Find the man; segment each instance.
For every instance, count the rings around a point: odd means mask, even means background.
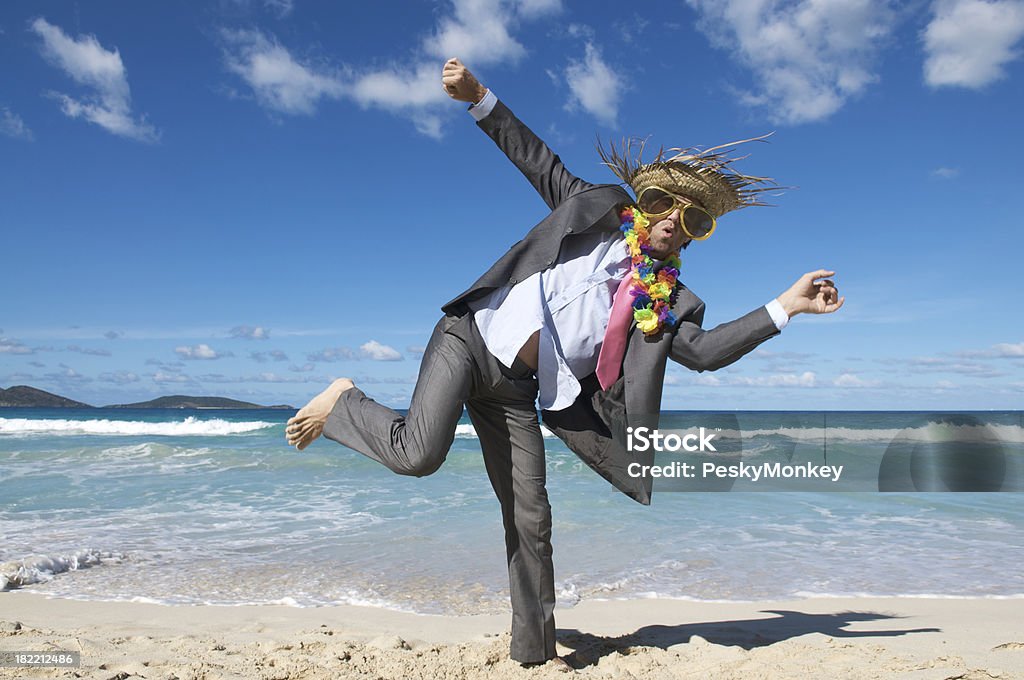
[[[552,212],[506,253],[473,286],[447,304],[424,353],[416,387],[406,417],[371,400],[347,379],[337,380],[287,422],[286,440],[301,450],[321,434],[378,461],[399,474],[422,476],[432,473],[444,462],[465,404],[481,443],[487,472],[503,512],[513,614],[511,658],[527,665],[556,659],[550,511],[545,486],[544,445],[536,412],[538,397],[545,423],[596,471],[638,502],[649,504],[652,479],[628,476],[625,466],[639,458],[623,447],[625,427],[640,424],[656,426],[667,358],[699,371],[727,366],[779,331],[795,313],[832,313],[844,303],[831,281],[815,282],[834,273],[823,270],[809,273],[767,306],[709,331],[700,328],[705,304],[677,281],[679,249],[710,236],[720,215],[756,202],[765,180],[731,172],[729,159],[716,150],[643,164],[614,149],[605,160],[636,193],[635,199],[618,185],[590,184],[570,174],[555,155],[455,58],[443,65],[442,86],[453,99],[470,103],[471,115],[539,192]]]

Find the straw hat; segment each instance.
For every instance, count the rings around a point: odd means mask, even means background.
[[[763,141],[769,135],[737,141],[702,150],[698,147],[668,149],[672,155],[667,156],[663,147],[651,163],[642,163],[642,156],[646,140],[630,139],[622,141],[621,150],[611,143],[609,153],[598,142],[598,151],[602,160],[625,184],[629,185],[637,197],[645,188],[656,186],[693,200],[716,217],[743,207],[770,205],[759,200],[761,193],[780,189],[771,178],[745,175],[732,169],[731,164],[746,157],[730,158],[729,154],[737,145],[753,141]]]

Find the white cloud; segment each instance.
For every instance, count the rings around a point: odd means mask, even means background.
[[[959,176],[960,172],[958,168],[940,167],[931,171],[930,175],[943,179],[952,179]]]
[[[341,360],[348,360],[356,358],[354,353],[350,348],[344,347],[337,347],[333,348],[328,348],[307,354],[307,360],[311,362],[333,362]]]
[[[1019,343],[998,343],[985,350],[964,350],[953,353],[953,356],[971,359],[1014,358],[1024,358],[1024,342]]]
[[[92,382],[92,378],[81,374],[71,367],[62,363],[58,365],[62,370],[59,372],[45,374],[45,378],[49,379],[59,384],[66,384],[71,383],[76,384]]]
[[[923,33],[925,52],[924,76],[927,84],[933,87],[952,87],[981,88],[1003,77],[1005,64],[1020,57],[1020,52],[1014,48],[1024,35],[1024,3],[1017,0],[936,0],[933,5],[933,18]]]
[[[560,2],[549,0],[522,0],[510,3],[499,0],[453,0],[453,15],[441,17],[435,30],[422,41],[419,52],[431,58],[418,57],[410,63],[353,74],[350,93],[362,107],[376,107],[410,117],[420,133],[436,138],[441,138],[441,120],[439,112],[450,108],[450,100],[441,87],[440,74],[443,61],[456,56],[479,77],[479,67],[495,64],[515,64],[526,54],[525,48],[511,34],[521,20],[531,20],[561,9]]]
[[[257,30],[223,30],[221,34],[227,45],[224,54],[226,69],[242,78],[253,90],[259,102],[266,107],[278,113],[312,115],[321,99],[339,99],[343,94],[345,89],[338,75],[326,68],[300,62],[272,36],[268,36]]]
[[[440,16],[435,28],[416,43],[410,59],[372,68],[349,66],[341,68],[298,59],[272,35],[256,30],[222,30],[221,35],[226,45],[225,63],[228,70],[242,78],[252,89],[260,104],[278,113],[311,115],[322,100],[348,98],[365,108],[375,107],[409,118],[420,133],[440,139],[443,113],[452,110],[450,100],[441,87],[440,74],[443,61],[456,55],[479,76],[479,68],[494,64],[506,65],[517,63],[527,52],[513,34],[523,21],[533,21],[562,10],[561,0],[451,0],[451,12]],[[272,9],[280,5],[291,7],[291,0],[265,0],[265,6]]]
[[[229,331],[230,336],[234,338],[239,338],[257,340],[265,340],[270,338],[270,330],[263,327],[242,325],[234,327]]]
[[[518,0],[514,5],[517,13],[526,19],[532,19],[541,17],[550,14],[559,13],[562,9],[561,0]]]
[[[209,345],[203,343],[193,346],[180,346],[175,348],[175,352],[185,359],[196,360],[211,360],[233,355],[231,353],[225,352],[219,353],[212,349]]]
[[[941,357],[920,357],[907,360],[902,359],[894,361],[913,373],[953,373],[982,378],[994,378],[1003,376],[1005,373],[980,362],[960,359]]]
[[[251,352],[250,354],[251,358],[260,363],[264,363],[268,361],[273,361],[277,362],[288,361],[289,358],[285,352],[281,350],[272,350],[268,352]]]
[[[441,120],[437,114],[431,112],[434,108],[447,103],[449,99],[440,86],[440,63],[431,62],[419,64],[411,69],[391,69],[375,71],[356,77],[351,86],[350,93],[354,100],[364,108],[377,107],[396,113],[404,113],[411,116],[414,124],[419,132],[436,139],[441,137]]]
[[[108,382],[116,384],[127,384],[141,381],[138,375],[132,372],[124,371],[120,371],[118,372],[106,372],[99,375],[98,379],[103,382]]]
[[[0,134],[2,134],[17,139],[22,139],[27,141],[31,141],[35,138],[32,132],[20,117],[5,106],[0,106]]]
[[[82,117],[116,135],[147,142],[156,142],[160,135],[143,117],[134,118],[131,110],[131,96],[125,68],[118,49],[105,50],[94,35],[84,35],[76,39],[69,36],[58,27],[39,17],[31,23],[31,28],[43,41],[43,56],[78,83],[92,91],[80,100],[59,92],[52,95],[60,101],[63,112],[71,118]]]
[[[378,108],[409,118],[420,133],[438,139],[442,134],[442,115],[452,109],[450,100],[441,88],[440,74],[443,61],[456,55],[479,76],[479,68],[494,64],[515,64],[526,54],[525,47],[512,35],[521,22],[534,20],[561,10],[561,0],[453,0],[451,13],[440,16],[434,29],[420,40],[409,60],[381,67],[333,69],[299,61],[273,37],[257,31],[224,31],[223,35],[230,48],[226,54],[227,69],[243,78],[253,89],[262,104],[277,112],[312,114],[321,99],[350,98],[364,108]]]
[[[893,15],[888,0],[781,0],[777,2],[742,0],[686,0],[700,15],[699,27],[716,46],[728,52],[751,72],[756,84],[753,91],[741,93],[741,100],[748,104],[768,108],[777,122],[796,124],[821,120],[835,113],[848,99],[857,95],[878,78],[873,69],[875,58],[891,30]]]
[[[626,85],[626,80],[604,61],[598,48],[591,42],[586,42],[583,60],[572,60],[564,73],[571,95],[567,108],[580,107],[592,115],[605,125],[613,128],[616,124],[619,100]]]
[[[833,385],[837,387],[866,388],[880,386],[880,381],[874,380],[866,380],[852,373],[844,373],[837,378],[833,380]]]
[[[276,14],[278,18],[284,18],[290,15],[293,11],[294,7],[293,0],[264,0],[264,7]]]
[[[457,55],[466,65],[495,63],[499,61],[515,62],[525,56],[525,48],[511,36],[512,13],[504,3],[496,0],[453,0],[454,15],[441,18],[434,34],[425,40],[423,46],[426,53],[443,61]],[[435,89],[441,92],[439,77],[435,77]],[[545,3],[527,3],[523,6],[540,6]]]
[[[363,356],[370,359],[378,361],[396,361],[404,359],[398,351],[391,347],[380,343],[374,340],[371,340],[360,346],[360,351]]]
[[[720,386],[763,387],[815,387],[817,383],[816,374],[811,371],[806,371],[800,374],[788,373],[753,377],[741,376],[720,377],[706,374],[694,377],[693,382],[698,385],[715,387]]]
[[[272,372],[265,372],[253,375],[229,376],[221,374],[207,374],[196,376],[197,381],[204,383],[232,384],[239,383],[300,383],[323,382],[322,378],[311,376],[300,377],[298,376],[282,376]]]
[[[100,348],[92,348],[82,347],[78,345],[68,345],[65,350],[69,351],[76,352],[88,355],[101,356],[112,356],[111,352],[108,350]]]
[[[1015,344],[1005,343],[996,344],[993,348],[994,356],[998,357],[1011,358],[1024,357],[1024,342]]]
[[[158,383],[187,383],[192,381],[192,379],[184,374],[176,373],[166,373],[162,371],[157,371],[152,377],[153,382]]]
[[[419,346],[411,345],[406,347],[406,351],[414,356],[418,357],[422,357],[425,351],[425,346]]]
[[[26,346],[21,342],[11,339],[0,337],[0,354],[34,354],[35,350]]]
[[[757,387],[814,387],[816,384],[816,376],[814,372],[806,371],[801,374],[779,374],[753,377],[739,376],[734,377],[729,380],[730,385],[748,386]]]

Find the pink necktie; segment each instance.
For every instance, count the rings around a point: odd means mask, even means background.
[[[633,278],[632,271],[627,271],[615,294],[606,332],[597,363],[596,374],[602,389],[607,390],[619,377],[626,344],[627,335],[632,317],[632,306],[633,298],[629,291]]]

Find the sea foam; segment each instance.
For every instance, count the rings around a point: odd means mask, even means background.
[[[51,580],[56,574],[99,565],[103,563],[119,563],[125,558],[122,554],[89,549],[62,555],[34,555],[17,560],[0,563],[0,591]]]
[[[242,434],[274,427],[276,423],[260,421],[234,422],[222,419],[200,419],[190,416],[179,421],[163,422],[134,421],[101,419],[83,420],[6,418],[0,418],[0,434],[93,435],[125,435],[188,436],[192,435],[213,436]]]

